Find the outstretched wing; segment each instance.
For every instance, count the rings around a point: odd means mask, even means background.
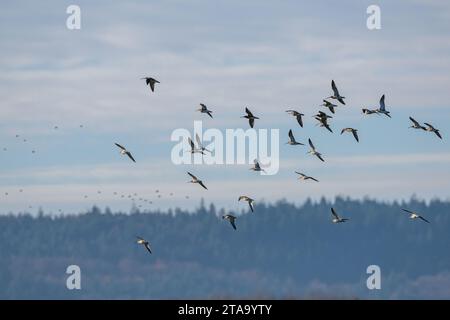
[[[207,114],[212,118],[213,118],[212,113],[212,111],[207,111]]]
[[[152,253],[152,252],[149,244],[147,243],[146,242],[145,247],[148,251],[151,255]]]
[[[434,131],[437,136],[441,139],[442,139],[442,137],[439,131],[437,130],[435,131]]]
[[[339,217],[335,211],[334,208],[331,208],[331,212],[333,216],[337,219],[339,219]]]
[[[310,177],[308,178],[314,181],[319,182],[318,180],[312,177]]]
[[[255,119],[251,118],[249,120],[250,127],[253,128],[254,126],[254,120]]]
[[[187,172],[189,176],[190,175],[194,180],[198,180],[196,179],[198,178],[189,172]]]
[[[234,230],[237,230],[235,223],[235,219],[231,218],[230,220],[230,224],[231,224]]]
[[[414,118],[410,117],[409,118],[413,123],[414,125],[420,127],[420,125]]]
[[[247,202],[249,203],[249,206],[252,212],[254,212],[253,203],[252,199],[251,201]]]
[[[253,115],[250,110],[246,107],[245,112],[246,110],[246,112],[249,117],[253,117]]]
[[[199,181],[199,183],[203,188],[207,190],[207,188],[203,183],[202,181]]]
[[[155,82],[153,79],[148,79],[147,82],[148,85],[149,83],[152,92],[154,92]]]
[[[133,157],[130,152],[126,152],[127,156],[134,162],[136,162],[134,158]]]
[[[198,134],[196,134],[196,141],[198,145],[199,148],[202,149],[203,149],[203,148],[200,138]]]
[[[316,154],[317,157],[323,162],[324,162],[324,160],[320,154]]]
[[[404,211],[408,213],[413,214],[413,212],[409,210],[405,209],[401,209]]]
[[[294,142],[295,140],[294,136],[293,135],[292,130],[290,129],[288,134],[290,139],[290,140]]]
[[[117,143],[115,143],[116,146],[123,150],[126,150],[126,148]]]
[[[192,138],[188,137],[188,141],[191,147],[192,151],[196,148],[195,147],[194,142],[190,139]]]
[[[310,146],[314,151],[315,149],[315,148],[311,140],[312,139],[308,139],[308,142]]]
[[[420,219],[428,223],[430,223],[430,222],[421,216],[419,216]]]
[[[302,115],[300,114],[299,113],[296,117],[297,120],[300,126],[303,127]]]
[[[332,88],[332,89],[334,93],[334,94],[336,97],[339,96],[339,92],[333,79],[331,84]]]
[[[385,95],[383,94],[380,100],[380,109],[381,111],[385,111]]]
[[[356,130],[352,130],[353,135],[357,142],[359,142],[359,138]]]

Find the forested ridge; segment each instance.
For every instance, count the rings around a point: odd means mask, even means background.
[[[175,298],[263,297],[282,298],[334,297],[353,298],[450,298],[450,202],[435,199],[427,203],[413,198],[406,203],[384,203],[368,199],[354,200],[338,197],[332,203],[325,200],[314,202],[309,200],[299,207],[282,200],[273,204],[256,203],[254,213],[244,212],[238,215],[236,232],[221,216],[223,212],[212,205],[201,205],[193,213],[178,209],[162,212],[142,213],[135,209],[130,213],[113,212],[109,209],[94,208],[85,214],[52,216],[43,213],[35,217],[25,214],[0,216],[0,299],[41,299],[45,298],[72,299],[140,298],[144,299]],[[373,264],[379,265],[382,272],[382,289],[370,291],[366,286],[366,267]],[[65,269],[72,264],[80,266],[82,276],[82,290],[67,290]],[[408,208],[419,212],[432,223],[428,224],[420,220],[411,220],[401,208]],[[332,205],[341,215],[351,219],[346,223],[332,224],[330,209]],[[149,254],[144,248],[136,243],[136,236],[142,236],[150,242],[154,254]]]

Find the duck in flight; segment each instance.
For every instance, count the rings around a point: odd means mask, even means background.
[[[304,181],[308,180],[312,180],[316,182],[320,182],[318,180],[310,176],[308,176],[302,173],[295,171],[295,173],[299,175],[298,179],[300,180],[304,180]]]
[[[441,139],[442,139],[442,137],[438,129],[434,128],[431,124],[427,123],[424,123],[427,127],[424,129],[429,132],[434,132],[437,136],[438,137]]]
[[[136,162],[131,153],[132,152],[130,152],[124,147],[117,143],[114,144],[121,149],[119,154],[126,155],[134,162]]]
[[[261,168],[261,167],[257,159],[255,159],[254,162],[254,166],[248,170],[258,171],[258,172],[260,171],[265,172],[265,170]]]
[[[304,114],[299,112],[295,110],[287,110],[286,112],[292,115],[292,116],[296,117],[297,121],[301,127],[303,127],[303,123],[302,116],[304,116]]]
[[[144,79],[146,80],[146,85],[149,85],[152,92],[154,92],[155,85],[156,83],[160,83],[159,81],[153,78],[149,77],[144,77],[142,78],[141,79],[141,80]]]
[[[349,220],[348,218],[343,218],[339,217],[334,208],[331,208],[331,212],[333,217],[332,222],[335,223],[341,223],[345,222]]]
[[[412,211],[405,209],[401,209],[404,211],[410,214],[409,217],[412,219],[418,219],[416,218],[423,220],[425,222],[430,223],[430,222],[420,215]]]
[[[336,85],[334,81],[333,79],[331,83],[333,93],[334,94],[326,99],[333,99],[338,100],[341,104],[345,105],[344,98],[345,100],[345,97],[340,95]]]
[[[289,141],[285,144],[294,145],[305,145],[296,141],[292,131],[290,128],[288,135],[289,135]]]
[[[230,214],[227,214],[222,216],[222,219],[227,220],[229,221],[232,226],[235,231],[236,229],[236,225],[235,223],[236,217]]]
[[[378,114],[377,110],[370,109],[364,108],[363,107],[362,112],[367,115],[375,114],[379,115],[379,112]]]
[[[324,99],[323,101],[324,103],[320,106],[323,106],[329,109],[331,113],[333,113],[334,115],[335,111],[334,109],[335,107],[336,109],[337,105],[330,102]]]
[[[138,236],[135,238],[139,239],[137,241],[137,243],[144,246],[151,255],[152,253],[151,248],[149,242],[142,238]]]
[[[195,176],[189,172],[187,172],[190,177],[191,175],[192,180],[188,181],[188,183],[197,183],[203,187],[203,188],[207,190],[207,187],[203,184],[202,180],[200,180]]]
[[[254,126],[254,121],[255,119],[259,119],[259,118],[254,116],[248,108],[246,106],[245,112],[248,114],[244,116],[241,116],[241,118],[247,118],[249,121],[250,127],[253,128]]]
[[[323,160],[321,153],[318,152],[312,142],[311,139],[308,139],[308,142],[311,148],[311,150],[307,153],[314,155],[318,158],[323,162],[324,162],[324,158]]]
[[[208,114],[211,118],[213,118],[212,113],[212,111],[207,109],[206,105],[202,103],[200,103],[201,108],[200,108],[195,111],[199,111],[199,112]]]
[[[254,212],[253,203],[254,203],[254,199],[251,198],[247,196],[240,196],[238,199],[238,201],[242,201],[241,200],[248,202],[248,204],[252,212]]]
[[[409,116],[410,121],[414,124],[409,127],[409,128],[418,129],[426,130],[426,128],[421,125],[420,124],[420,123],[410,116],[410,118]]]
[[[351,133],[352,133],[356,141],[359,142],[359,138],[357,132],[359,130],[352,128],[344,128],[343,130],[342,128],[341,135],[346,132]]]

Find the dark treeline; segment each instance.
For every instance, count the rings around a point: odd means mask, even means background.
[[[88,214],[54,217],[43,214],[36,217],[28,215],[0,216],[0,299],[45,299],[178,298],[264,297],[275,298],[339,297],[348,298],[450,298],[450,202],[435,200],[428,203],[414,199],[406,203],[382,203],[367,199],[357,200],[338,198],[332,203],[322,200],[318,202],[307,201],[299,207],[284,201],[273,204],[256,204],[255,213],[247,212],[237,217],[237,231],[233,230],[227,221],[223,221],[213,205],[201,206],[193,213],[178,209],[167,212],[140,213],[137,209],[128,214],[93,208]],[[382,289],[370,291],[366,286],[366,267],[373,264],[379,265],[382,273]],[[81,290],[70,291],[66,287],[66,267],[72,263],[81,267]],[[423,214],[431,223],[410,219],[400,208],[413,209]],[[331,224],[330,206],[351,221],[341,224]],[[150,241],[153,251],[152,256],[134,241],[137,234]]]

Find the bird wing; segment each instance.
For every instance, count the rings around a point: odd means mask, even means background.
[[[383,94],[380,100],[380,110],[385,111],[385,95]]]
[[[142,238],[143,237],[136,236],[137,239],[140,240],[146,240]]]
[[[339,217],[335,211],[334,208],[331,208],[331,212],[333,216],[337,219],[339,219]]]
[[[294,142],[295,140],[294,136],[293,135],[292,130],[290,129],[288,134],[290,139],[290,140]]]
[[[406,209],[402,209],[402,210],[411,214],[415,213],[411,211]]]
[[[424,221],[428,223],[430,223],[428,220],[423,217],[419,215],[419,218]]]
[[[206,105],[202,103],[200,103],[201,109],[201,111],[206,111],[207,109]]]
[[[314,151],[315,149],[315,148],[311,140],[312,139],[308,139],[308,142],[310,146]]]
[[[152,252],[149,244],[147,243],[146,242],[145,247],[149,252],[151,255],[152,253]]]
[[[134,158],[133,157],[130,152],[126,152],[127,156],[134,162],[136,162]]]
[[[296,171],[294,172],[302,176],[306,176],[304,174]]]
[[[300,114],[296,116],[298,122],[301,127],[303,127],[302,115]]]
[[[335,114],[334,107],[332,106],[328,106],[329,110],[334,114]]]
[[[434,131],[437,136],[441,139],[442,139],[442,137],[438,130],[437,130],[435,131]]]
[[[149,84],[152,92],[154,92],[154,88],[155,84],[154,80],[150,79],[148,81],[147,79],[147,84]]]
[[[203,148],[200,138],[198,134],[196,134],[196,141],[198,145],[198,146],[201,150]]]
[[[431,124],[427,123],[423,123],[431,129],[435,129],[434,128]]]
[[[195,145],[193,141],[192,141],[190,137],[188,137],[188,141],[190,145],[192,150],[194,150],[195,149]]]
[[[253,203],[252,205],[253,201],[249,201],[248,204],[249,202],[249,206],[252,212],[254,212]]]
[[[117,143],[115,143],[116,146],[123,150],[126,150],[126,148]]]
[[[334,81],[333,79],[331,85],[332,86],[332,90],[333,90],[335,96],[339,96],[339,93]]]
[[[310,179],[314,181],[319,182],[318,180],[312,177],[309,177]]]
[[[254,163],[254,165],[256,169],[260,169],[261,168],[259,163],[255,158]]]
[[[203,183],[202,181],[199,181],[199,183],[203,188],[207,190],[207,188]]]
[[[359,142],[359,138],[356,130],[352,130],[353,135],[357,142]]]
[[[331,132],[332,133],[334,132],[332,130],[326,122],[325,122],[324,124],[325,128]]]
[[[248,116],[253,117],[253,115],[250,110],[246,107],[246,109],[245,110]]]
[[[198,180],[196,179],[198,178],[189,172],[187,172],[189,176],[190,175],[194,180]]]
[[[212,113],[212,111],[207,111],[207,114],[212,118],[213,118]]]
[[[316,154],[317,157],[323,162],[324,162],[324,160],[320,154]]]
[[[415,126],[420,126],[420,125],[414,118],[410,117],[408,118],[413,122]]]
[[[341,135],[345,132],[347,128],[345,128],[341,130]]]
[[[253,128],[254,126],[254,120],[255,119],[251,118],[249,120],[250,127]]]
[[[230,221],[230,223],[234,229],[235,230],[237,230],[235,223],[235,219],[233,218],[231,218]]]
[[[342,98],[338,98],[338,101],[344,105],[345,105],[345,103],[343,99]],[[333,111],[333,113],[334,113],[334,112]]]

